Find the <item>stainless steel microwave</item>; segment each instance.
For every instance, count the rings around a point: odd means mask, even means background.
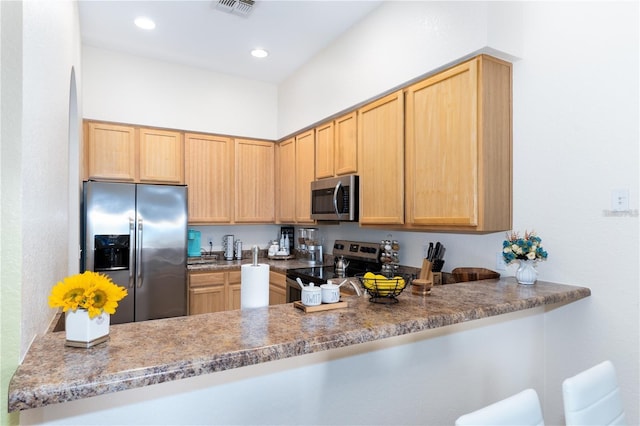
[[[346,175],[341,177],[318,180],[311,182],[311,218],[320,221],[358,221],[359,197],[359,177],[356,175]]]

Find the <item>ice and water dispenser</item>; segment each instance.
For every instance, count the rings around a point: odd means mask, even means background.
[[[94,240],[95,246],[94,267],[94,271],[126,270],[129,269],[130,235],[95,235]]]

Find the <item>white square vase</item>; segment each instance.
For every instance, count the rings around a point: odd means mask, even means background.
[[[68,346],[88,348],[103,342],[109,339],[109,335],[110,315],[104,312],[94,318],[90,318],[87,310],[78,309],[74,312],[70,310],[66,312],[65,322],[66,344]]]

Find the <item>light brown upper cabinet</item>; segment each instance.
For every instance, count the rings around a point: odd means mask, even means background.
[[[136,182],[136,128],[128,126],[85,121],[85,166],[87,179],[124,181],[122,182]]]
[[[171,184],[184,184],[184,149],[182,133],[178,132],[97,122],[85,121],[85,179],[131,182]]]
[[[311,223],[315,222],[311,218],[311,183],[315,177],[315,130],[310,130],[300,134],[295,137],[296,148],[295,150],[296,186],[295,205],[296,203],[295,214],[296,223]]]
[[[235,198],[234,223],[275,223],[275,147],[273,142],[245,139],[235,139]]]
[[[360,223],[364,225],[398,225],[404,223],[404,117],[403,94],[401,89],[393,93],[362,107],[358,111],[358,155],[361,160],[359,169],[360,181]]]
[[[408,87],[406,91],[406,205],[405,210],[407,226],[435,230],[466,230],[490,232],[511,229],[512,193],[511,64],[486,56],[479,56]]]
[[[318,179],[350,174],[354,174],[358,172],[357,161],[357,113],[355,111],[341,117],[316,127],[316,178]]]
[[[320,179],[334,176],[334,123],[332,120],[317,127],[316,128],[315,164],[316,170],[316,178]]]
[[[146,128],[139,128],[139,148],[140,152],[139,163],[139,182],[157,183],[180,184],[184,183],[184,149],[183,134],[180,132]]]
[[[357,135],[357,111],[352,112],[334,120],[334,172],[336,176],[358,173],[358,161],[357,148],[358,144]]]
[[[293,137],[279,143],[276,148],[276,180],[277,190],[276,194],[277,212],[277,223],[295,223],[295,216],[296,170],[295,143],[295,138]]]
[[[231,223],[233,216],[234,154],[233,138],[211,135],[187,133],[185,137],[185,181],[188,186],[189,195],[188,199],[189,223]]]

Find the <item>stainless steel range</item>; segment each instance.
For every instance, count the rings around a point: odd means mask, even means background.
[[[308,267],[304,268],[288,269],[287,274],[286,296],[288,303],[300,300],[301,296],[301,290],[296,281],[297,277],[301,279],[305,285],[312,282],[316,285],[324,284],[330,279],[337,279],[347,277],[353,277],[357,274],[363,274],[367,272],[379,272],[382,266],[380,259],[380,243],[362,242],[342,240],[336,240],[334,244],[332,254],[334,257],[334,265]],[[342,256],[344,262],[336,269],[336,264]],[[342,266],[346,264],[346,267],[343,272]]]

